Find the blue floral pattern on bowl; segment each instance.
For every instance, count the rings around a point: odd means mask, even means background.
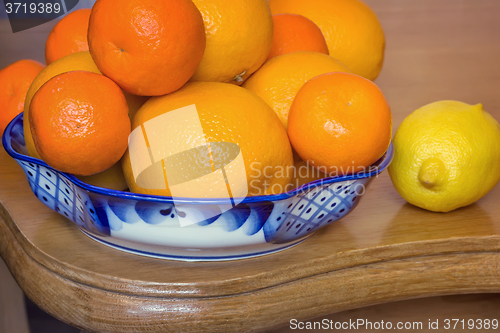
[[[190,261],[207,260],[229,260],[257,256],[282,250],[299,243],[316,231],[342,218],[356,207],[373,178],[386,169],[392,159],[393,152],[392,143],[387,153],[364,174],[334,177],[312,182],[292,191],[276,195],[249,197],[230,210],[222,208],[227,202],[217,199],[176,198],[174,206],[173,198],[138,194],[101,188],[84,183],[71,175],[55,170],[42,161],[27,155],[23,133],[23,115],[19,114],[6,128],[3,139],[3,144],[6,150],[22,168],[33,192],[42,203],[72,221],[88,236],[106,245],[137,254],[169,259]],[[202,221],[194,223],[188,221]]]

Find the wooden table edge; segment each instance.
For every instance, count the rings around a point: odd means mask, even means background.
[[[48,255],[34,246],[24,235],[13,220],[7,208],[0,203],[0,229],[4,229],[4,238],[8,237],[13,238],[24,254],[53,274],[78,284],[85,285],[115,293],[126,294],[141,297],[178,298],[201,298],[225,296],[234,296],[245,293],[251,293],[286,284],[307,280],[323,274],[339,274],[345,270],[371,266],[380,263],[386,263],[398,260],[412,260],[417,261],[426,256],[478,254],[500,251],[500,236],[464,237],[403,243],[337,253],[333,255],[302,263],[291,265],[282,270],[255,274],[242,279],[234,279],[216,282],[196,283],[188,283],[181,285],[177,283],[165,283],[131,280],[88,271],[68,264]]]
[[[500,292],[500,252],[452,253],[423,256],[374,263],[327,272],[254,291],[227,296],[183,298],[175,297],[151,297],[143,295],[121,293],[78,282],[61,276],[47,268],[30,256],[6,227],[6,223],[0,223],[0,253],[19,285],[32,300],[51,315],[71,325],[92,331],[107,332],[132,332],[147,325],[155,331],[170,332],[181,332],[192,331],[194,327],[201,332],[256,331],[284,325],[292,318],[303,320],[354,308],[393,301],[430,296],[465,293]]]

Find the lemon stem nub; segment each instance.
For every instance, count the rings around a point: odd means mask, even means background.
[[[444,164],[440,159],[436,158],[430,158],[423,162],[418,175],[418,179],[423,186],[429,189],[436,189],[436,187],[440,187],[445,182],[446,176],[446,168]]]

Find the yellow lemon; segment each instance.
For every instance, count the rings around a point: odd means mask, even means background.
[[[483,109],[482,104],[472,105],[456,101],[439,101],[424,106],[415,111],[404,120],[394,137],[395,158],[388,169],[394,186],[403,198],[413,205],[436,212],[448,212],[471,204],[483,197],[496,185],[500,178],[500,127],[497,121]]]

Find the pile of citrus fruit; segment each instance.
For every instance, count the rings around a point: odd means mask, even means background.
[[[379,88],[373,82],[382,68],[385,43],[383,31],[374,12],[359,0],[98,0],[92,8],[74,11],[58,22],[48,37],[45,52],[47,66],[25,59],[0,71],[0,81],[9,95],[1,96],[0,125],[1,131],[15,115],[24,110],[24,134],[28,152],[58,170],[72,174],[93,185],[148,194],[171,195],[174,182],[167,174],[167,156],[184,161],[192,174],[184,176],[192,192],[186,191],[185,196],[217,197],[217,179],[207,187],[198,176],[223,169],[226,182],[242,176],[249,195],[274,194],[293,189],[311,175],[297,177],[293,167],[306,165],[321,177],[361,172],[382,157],[390,144],[392,125],[390,108]],[[241,156],[243,165],[226,162],[235,158]],[[231,143],[239,149],[235,152],[220,143]],[[139,153],[130,150],[141,145],[145,148]],[[151,171],[146,175],[137,174],[138,169]],[[186,159],[185,151],[196,151]],[[188,112],[194,106],[197,117]],[[169,124],[162,122],[168,113]]]

